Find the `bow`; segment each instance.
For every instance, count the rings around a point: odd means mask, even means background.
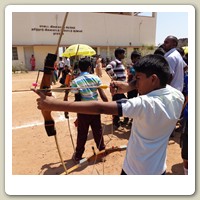
[[[66,175],[76,170],[77,169],[90,163],[95,164],[97,161],[101,161],[102,159],[103,158],[111,153],[118,151],[122,151],[127,149],[127,145],[124,145],[120,146],[113,146],[109,148],[102,150],[97,153],[94,152],[94,154],[92,156],[81,159],[77,164],[72,167],[68,169],[66,169],[68,170],[64,172],[60,175]]]
[[[57,46],[55,53],[55,54],[48,53],[48,54],[46,57],[44,66],[43,75],[40,87],[40,89],[49,89],[51,85],[54,68],[54,64],[57,59],[58,50],[63,32],[64,30],[64,28],[68,14],[68,11],[65,15],[65,16],[62,27]],[[60,159],[66,173],[67,173],[67,170],[62,157],[58,142],[56,134],[55,124],[54,120],[51,115],[51,112],[47,111],[41,111],[44,119],[45,129],[47,133],[48,136],[54,136],[56,144],[56,145]],[[46,92],[44,90],[45,95],[49,95],[50,96],[52,95],[50,91]]]

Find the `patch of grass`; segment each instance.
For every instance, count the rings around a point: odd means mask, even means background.
[[[24,63],[20,63],[20,64],[13,65],[12,68],[12,73],[15,73],[13,74],[18,73],[28,73],[28,71],[23,64]]]

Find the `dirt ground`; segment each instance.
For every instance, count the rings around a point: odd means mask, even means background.
[[[37,76],[37,71],[33,72],[13,74],[12,79],[12,90],[16,92],[12,91],[12,175],[58,175],[63,173],[64,169],[61,163],[57,150],[54,136],[48,137],[44,128],[44,122],[41,112],[37,109],[36,104],[37,95],[31,91],[26,91],[18,92],[15,90],[29,89]],[[90,163],[70,173],[72,175],[83,175],[87,174],[102,175],[116,175],[120,174],[125,153],[125,151],[117,151],[108,155],[105,162],[100,162]],[[74,151],[70,136],[68,122],[65,118],[63,112],[53,112],[52,115],[56,123],[57,137],[63,159],[67,169],[68,169],[75,165],[72,159],[71,160]],[[112,117],[107,115],[101,115],[104,139],[106,144],[106,149],[115,146],[126,145],[130,134],[130,129],[126,128],[121,128],[118,130],[113,132],[112,127]],[[180,133],[176,132],[174,137],[169,140],[167,155],[167,175],[181,175],[183,174],[181,154],[179,143]],[[91,131],[90,130],[85,148],[84,157],[88,157],[93,155],[92,145],[96,149]],[[76,113],[70,113],[69,116],[70,127],[74,143],[76,144],[76,128],[74,124],[76,117]],[[109,84],[110,79],[103,70],[102,82],[105,84]],[[65,93],[59,92],[52,94],[59,99],[63,99]],[[112,99],[108,88],[105,91],[110,101]],[[70,92],[69,100],[74,100],[74,96]],[[54,88],[59,87],[60,83],[57,83]],[[40,74],[39,83],[41,80],[42,74]]]

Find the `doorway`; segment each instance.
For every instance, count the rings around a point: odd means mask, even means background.
[[[28,47],[24,47],[24,52],[25,60],[25,64],[26,70],[27,68],[30,72],[31,68],[30,59],[31,57],[34,53],[33,47],[31,46],[26,46]]]

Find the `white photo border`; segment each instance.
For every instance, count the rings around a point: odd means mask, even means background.
[[[192,195],[195,191],[195,8],[190,5],[116,5],[44,5],[8,5],[5,10],[5,111],[6,109],[5,118],[5,192],[9,195]],[[12,79],[12,15],[13,12],[93,12],[117,12],[123,10],[125,12],[137,11],[148,12],[188,12],[188,21],[189,61],[189,66],[192,66],[192,70],[189,73],[189,110],[190,108],[189,117],[189,159],[189,174],[186,176],[182,175],[160,176],[147,176],[143,175],[137,176],[128,176],[112,175],[98,176],[94,175],[74,176],[56,176],[47,175],[43,176],[39,175],[12,175],[12,129],[10,121],[12,118],[12,90],[10,82]]]

